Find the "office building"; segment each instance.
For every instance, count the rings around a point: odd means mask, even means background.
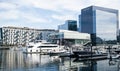
[[[66,30],[77,31],[77,21],[75,20],[68,20],[64,23],[66,24],[60,25],[59,24],[58,29],[61,30]]]
[[[107,44],[116,44],[117,42],[117,37],[119,34],[119,29],[118,31],[119,25],[118,14],[118,10],[107,8],[100,7],[96,6],[91,6],[86,8],[85,8],[81,10],[81,15],[79,16],[80,20],[80,30],[81,28],[80,32],[88,33],[91,34],[92,44],[94,45],[106,43]]]
[[[0,28],[0,40],[1,40],[0,44],[3,45],[25,45],[29,43],[30,42],[32,42],[36,40],[44,40],[48,41],[49,40],[48,35],[55,32],[55,30],[51,29],[34,29],[25,27],[21,28],[23,27],[14,27],[8,26],[10,27],[4,27]]]
[[[79,24],[78,31],[81,32],[81,15],[77,16],[79,17]]]

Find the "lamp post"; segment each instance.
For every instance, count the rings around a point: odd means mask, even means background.
[[[91,59],[92,57],[92,43],[90,44],[91,52]]]

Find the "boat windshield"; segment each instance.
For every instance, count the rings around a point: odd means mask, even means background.
[[[38,48],[49,48],[52,47],[50,48],[54,47],[58,47],[56,46],[38,46]]]
[[[32,48],[34,46],[28,46],[28,48]]]

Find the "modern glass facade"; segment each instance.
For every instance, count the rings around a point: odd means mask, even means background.
[[[75,20],[68,20],[64,23],[66,24],[60,25],[58,27],[59,31],[61,29],[62,30],[66,30],[77,31],[77,21]]]
[[[117,25],[117,20],[116,22],[117,19],[116,14],[103,11],[97,10],[96,11],[96,27],[97,37],[105,41],[111,41],[116,40],[116,38],[117,32],[116,34],[117,27],[116,29]],[[98,43],[102,43],[103,42],[97,41]],[[113,41],[112,43],[114,43]]]
[[[77,31],[77,21],[73,21],[69,20],[68,22],[67,20],[68,26],[68,30]]]
[[[117,10],[106,8],[94,6],[90,6],[90,7],[83,9],[82,8],[81,17],[81,32],[87,33],[91,34],[91,37],[93,45],[101,44],[105,43],[110,44],[116,44],[117,42],[117,36],[119,35],[119,31],[118,30],[119,26],[118,23],[119,25],[118,18],[118,10]]]
[[[90,41],[91,41],[90,38],[90,34],[85,33],[81,33],[74,31],[73,31],[60,30],[56,33],[51,34],[50,33],[49,38],[54,41],[51,42],[56,43],[57,43],[57,40],[60,40],[63,44],[70,43],[72,45],[84,44]]]

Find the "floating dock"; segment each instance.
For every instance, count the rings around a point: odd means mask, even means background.
[[[83,58],[77,58],[73,61],[75,62],[86,61],[94,61],[107,59],[107,56],[98,56],[100,57],[95,57]]]
[[[108,54],[96,54],[92,52],[79,51],[75,51],[74,53],[73,51],[73,54],[68,53],[70,54],[63,54],[58,57],[68,57],[75,58],[74,62],[75,61],[81,61],[94,60],[103,60],[108,58],[107,55]]]
[[[0,47],[0,50],[9,50],[11,48],[9,47]]]
[[[29,54],[36,54],[47,55],[49,53],[41,52],[24,52],[22,53]]]

